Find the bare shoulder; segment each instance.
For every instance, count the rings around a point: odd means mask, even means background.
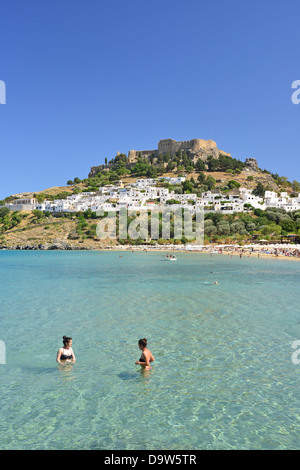
[[[152,362],[155,360],[153,354],[152,355],[151,351],[149,351],[150,355],[151,361]]]

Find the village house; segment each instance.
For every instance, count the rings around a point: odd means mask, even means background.
[[[157,187],[157,180],[150,178],[141,178],[125,187],[121,180],[114,185],[110,184],[100,188],[98,192],[84,192],[67,196],[66,199],[39,202],[35,199],[18,199],[5,206],[12,210],[30,210],[37,209],[41,211],[60,212],[82,212],[89,209],[95,212],[100,210],[109,211],[118,211],[123,208],[135,210],[136,209],[148,208],[154,204],[159,205],[167,204],[171,200],[177,201],[177,207],[185,207],[189,206],[207,211],[211,211],[231,213],[248,211],[249,207],[258,208],[264,210],[268,207],[280,208],[290,211],[300,210],[300,193],[295,197],[291,198],[287,192],[277,193],[273,191],[265,191],[264,198],[254,195],[250,189],[244,188],[236,188],[223,194],[219,189],[203,192],[199,198],[196,194],[179,194],[166,188]],[[184,177],[172,178],[164,177],[159,179],[180,184],[186,179]]]

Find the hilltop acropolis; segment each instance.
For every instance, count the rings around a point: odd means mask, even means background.
[[[220,153],[224,155],[231,156],[230,154],[218,149],[215,141],[211,140],[198,139],[194,139],[187,141],[178,141],[171,139],[165,139],[159,141],[158,145],[158,149],[152,150],[130,150],[128,154],[128,163],[135,163],[140,155],[143,158],[148,158],[151,156],[156,157],[160,154],[164,154],[168,153],[172,156],[176,154],[180,150],[187,153],[191,156],[196,158],[200,158],[206,160],[208,155],[212,155],[214,158],[218,158]]]

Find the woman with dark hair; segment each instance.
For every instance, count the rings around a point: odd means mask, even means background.
[[[61,364],[64,363],[71,362],[75,362],[75,356],[72,347],[72,338],[70,337],[63,336],[63,341],[64,347],[59,348],[57,355],[57,362]]]
[[[138,343],[139,348],[142,352],[141,356],[139,360],[135,362],[136,365],[140,365],[146,369],[150,369],[150,362],[152,362],[155,360],[150,350],[148,349],[147,348],[147,339],[145,338],[141,339],[140,339]]]

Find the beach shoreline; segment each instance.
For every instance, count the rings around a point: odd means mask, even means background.
[[[219,245],[215,244],[205,245],[122,245],[90,247],[54,244],[46,246],[26,244],[22,246],[11,246],[0,249],[0,251],[90,251],[103,252],[114,251],[122,253],[127,252],[160,252],[164,254],[170,253],[201,254],[218,255],[235,256],[253,258],[263,258],[300,260],[300,245],[283,244],[283,245],[276,244],[264,245],[255,244],[247,245]]]
[[[251,258],[261,258],[284,259],[300,260],[300,245],[271,245],[263,246],[256,244],[239,246],[237,245],[209,245],[197,246],[189,245],[185,246],[179,245],[166,245],[156,246],[134,245],[119,245],[112,247],[106,247],[99,250],[102,251],[135,252],[160,252],[165,254],[168,253],[182,253],[189,254],[193,253],[198,254],[221,255],[246,257]]]

